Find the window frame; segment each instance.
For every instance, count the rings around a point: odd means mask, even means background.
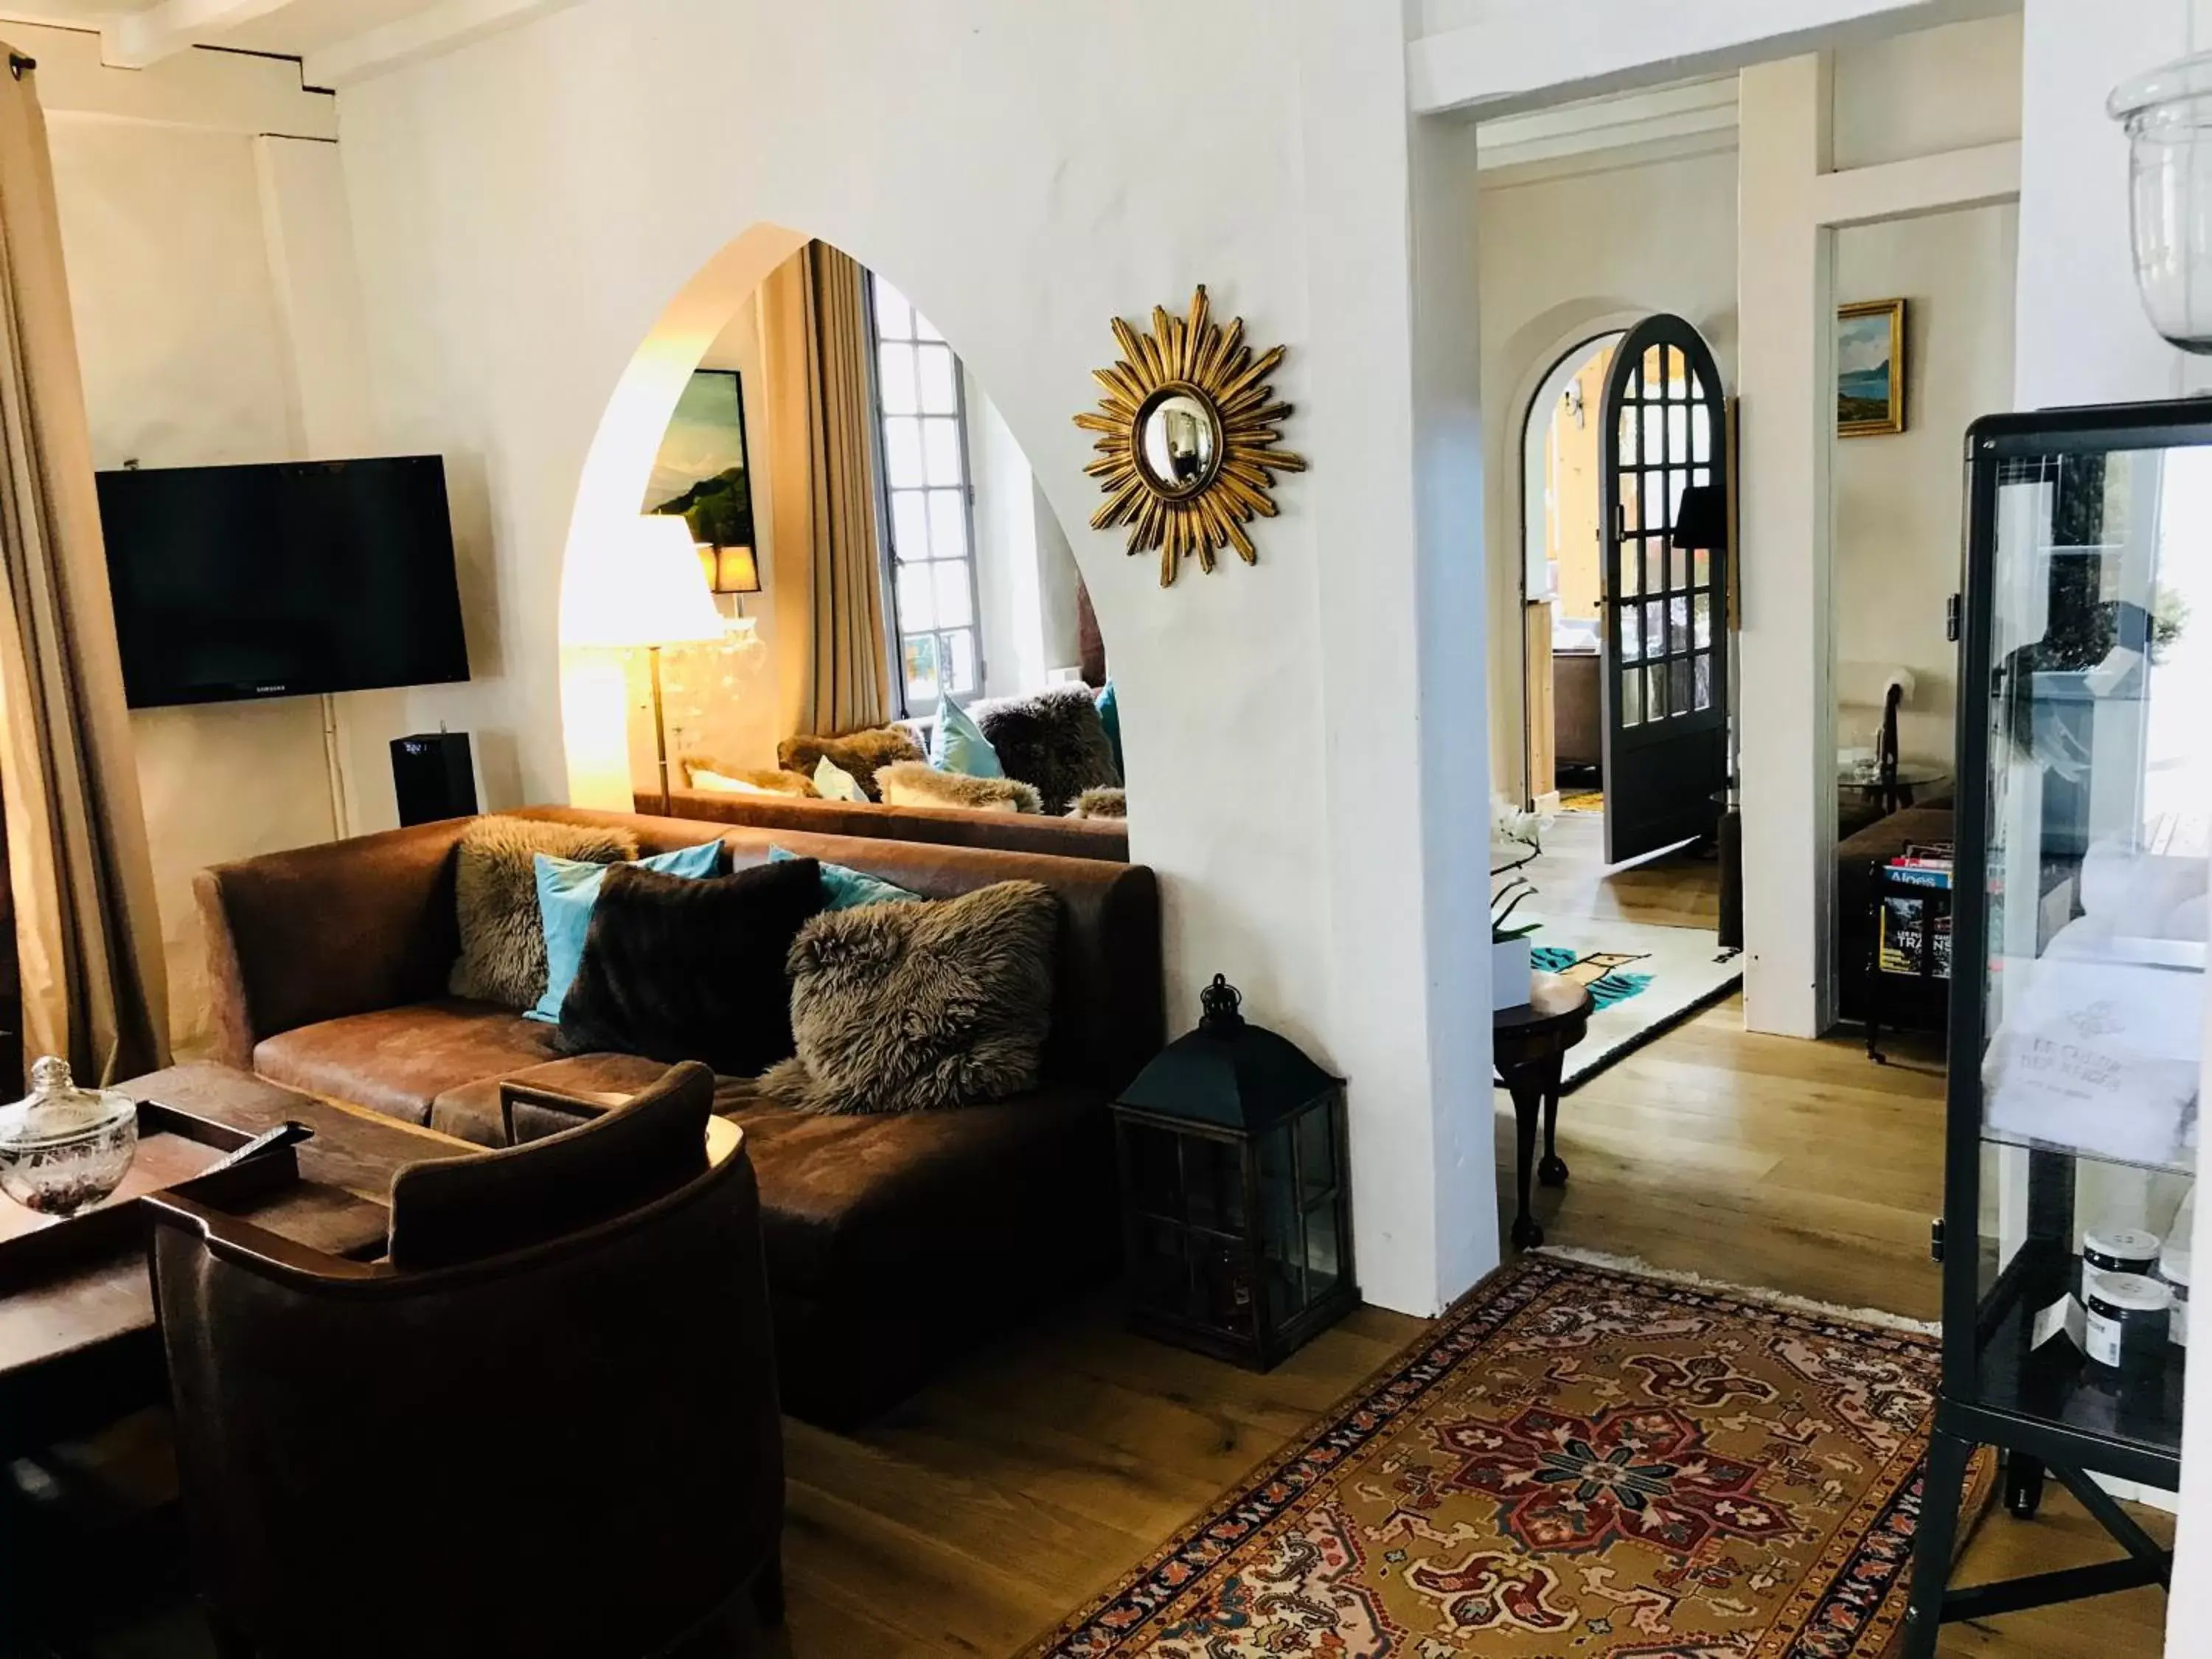
[[[964,362],[932,323],[936,339],[925,341],[914,332],[889,341],[883,336],[878,301],[878,275],[869,269],[864,283],[868,344],[869,393],[873,416],[872,441],[878,526],[879,585],[885,619],[891,685],[902,718],[934,719],[946,694],[963,702],[981,696],[987,679],[975,515],[975,485]],[[942,344],[952,363],[953,424],[961,477],[957,485],[894,486],[888,476],[888,419],[946,419],[940,411],[914,416],[893,415],[884,408],[882,389],[882,348],[886,344]],[[933,546],[921,560],[904,562],[933,567],[957,562],[964,566],[970,620],[963,626],[908,629],[900,614],[898,574],[902,565],[896,540],[894,501],[900,495],[919,495],[927,518],[930,495],[957,488],[966,550],[957,558],[939,557]],[[906,670],[908,641],[927,637],[937,640],[938,692],[928,698],[913,696]],[[952,659],[948,639],[964,631],[973,639],[974,683],[947,687],[945,672]],[[927,319],[896,285],[890,285],[912,317]]]

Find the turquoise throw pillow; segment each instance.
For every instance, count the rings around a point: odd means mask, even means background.
[[[812,776],[812,781],[817,794],[823,799],[866,805],[869,798],[856,779],[825,756],[819,759]]]
[[[824,909],[832,911],[851,909],[879,903],[920,901],[921,896],[897,885],[846,866],[823,861],[819,864],[819,876]],[[801,856],[780,847],[771,847],[769,856],[771,862],[787,861]]]
[[[942,697],[932,738],[929,762],[938,770],[981,778],[1000,778],[1006,775],[994,748],[969,714],[951,696]]]
[[[533,866],[547,958],[546,991],[524,1018],[542,1023],[559,1024],[561,1006],[580,969],[592,915],[608,866],[540,854],[534,855]],[[699,878],[717,875],[721,866],[722,843],[717,840],[637,860],[640,867],[684,878]]]
[[[1126,771],[1115,687],[1110,677],[1095,696],[1095,703],[1103,726],[1109,738],[1116,774],[1126,782]]]

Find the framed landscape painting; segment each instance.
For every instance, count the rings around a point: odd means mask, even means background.
[[[647,514],[680,514],[688,518],[696,543],[720,547],[751,546],[754,536],[741,381],[736,371],[703,369],[694,372],[666,428],[642,507]]]
[[[1905,301],[1902,298],[1849,304],[1838,308],[1837,327],[1837,428],[1839,437],[1855,437],[1900,434],[1905,430]]]

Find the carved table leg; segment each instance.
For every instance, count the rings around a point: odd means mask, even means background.
[[[1569,1180],[1569,1168],[1556,1152],[1556,1131],[1563,1087],[1564,1058],[1564,1054],[1554,1071],[1544,1097],[1544,1156],[1538,1166],[1538,1177],[1542,1185],[1550,1188],[1563,1188]]]
[[[1530,1197],[1540,1118],[1548,1101],[1555,1112],[1563,1070],[1564,1051],[1499,1067],[1516,1109],[1517,1209],[1510,1236],[1516,1249],[1530,1249],[1544,1243],[1544,1232],[1531,1213]]]

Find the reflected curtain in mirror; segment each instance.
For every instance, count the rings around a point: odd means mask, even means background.
[[[46,136],[32,71],[0,78],[0,799],[3,798],[27,1054],[63,1054],[82,1079],[130,1077],[167,1063],[168,1051],[161,936],[133,740],[125,704]]]
[[[800,625],[808,644],[806,667],[797,690],[790,730],[835,733],[881,725],[891,716],[872,437],[873,411],[868,370],[869,333],[860,266],[839,251],[816,240],[770,275],[762,291],[763,319],[769,410],[770,491],[779,560],[804,561],[809,615]]]

